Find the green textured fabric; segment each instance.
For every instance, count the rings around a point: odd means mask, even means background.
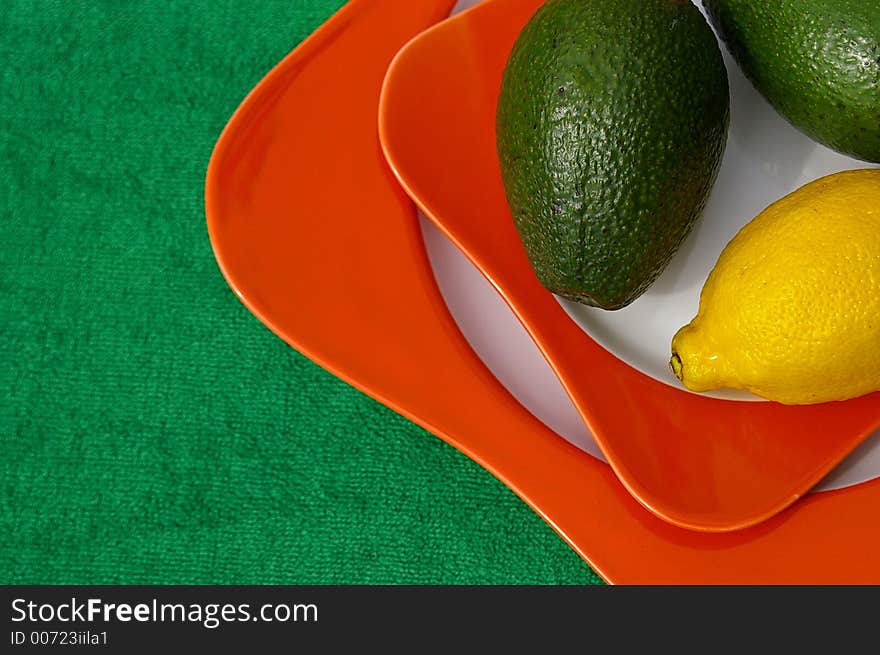
[[[203,177],[213,144],[238,102],[272,65],[342,4],[342,0],[71,2],[64,0],[4,0],[0,12],[0,208],[2,212],[0,422],[3,456],[0,466],[0,583],[314,584],[349,583],[599,583],[599,579],[530,509],[485,471],[434,437],[357,392],[285,346],[239,304],[220,276],[208,243],[203,210]]]

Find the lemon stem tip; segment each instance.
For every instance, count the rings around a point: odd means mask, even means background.
[[[682,361],[677,353],[673,353],[670,362],[670,367],[672,371],[679,380],[682,380]]]

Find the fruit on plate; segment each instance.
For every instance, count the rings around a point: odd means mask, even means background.
[[[824,145],[857,158],[880,163],[880,0],[702,0],[733,56],[756,87],[779,112],[798,128]]]
[[[544,286],[560,296],[605,309],[623,308],[646,290],[666,266],[702,211],[715,179],[726,142],[729,111],[727,75],[717,40],[699,10],[689,0],[642,0],[636,4],[617,0],[550,0],[536,12],[517,39],[505,69],[497,110],[497,145],[503,183],[515,224],[537,277]]]
[[[687,388],[696,391],[730,388],[746,389],[765,398],[788,404],[807,404],[852,398],[880,389],[880,168],[841,172],[814,181],[771,205],[743,228],[724,249],[702,290],[697,317],[673,336],[671,368]]]

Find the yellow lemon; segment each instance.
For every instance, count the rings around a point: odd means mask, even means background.
[[[703,288],[697,316],[673,337],[671,368],[687,388],[696,391],[730,388],[746,389],[765,398],[788,404],[806,404],[853,398],[880,389],[880,169],[867,169],[842,172],[817,180],[774,203],[745,226],[724,249]]]

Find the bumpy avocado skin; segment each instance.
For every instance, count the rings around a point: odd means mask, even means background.
[[[726,142],[729,114],[728,79],[717,41],[699,10],[687,0],[641,0],[638,4],[616,0],[550,0],[534,15],[517,40],[505,69],[497,110],[497,144],[503,182],[515,224],[538,279],[548,289],[563,297],[606,309],[621,309],[642,294],[664,269],[700,215],[715,180]]]
[[[777,0],[760,2],[753,0],[704,0],[704,4],[732,54],[746,75],[778,112],[813,139],[833,149],[862,160],[880,163],[880,0]]]

